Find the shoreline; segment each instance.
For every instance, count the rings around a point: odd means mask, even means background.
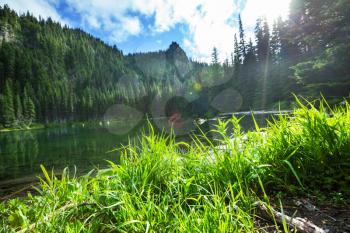
[[[74,121],[60,122],[56,122],[46,124],[42,123],[33,123],[31,127],[27,128],[0,128],[0,133],[4,133],[20,131],[27,131],[40,129],[51,128],[56,128],[64,126],[79,125],[97,125],[95,124],[102,125],[109,124],[109,122],[124,122],[131,119],[119,119],[105,120],[102,119],[98,120]],[[285,114],[289,114],[293,112],[292,110],[259,110],[253,111],[244,111],[230,112],[220,113],[208,119],[200,116],[193,118],[195,122],[200,121],[211,121],[219,119],[230,119],[233,115],[237,116],[252,115],[270,115]],[[144,117],[143,119],[154,120],[164,119],[168,117],[162,117],[150,118]]]
[[[69,170],[64,169],[61,176],[54,176],[42,166],[42,179],[38,188],[40,195],[29,195],[0,203],[5,229],[13,229],[17,231],[63,231],[73,226],[93,232],[110,231],[131,232],[166,231],[170,229],[181,232],[189,232],[196,228],[210,233],[221,227],[222,232],[259,232],[264,229],[271,228],[269,232],[280,231],[285,219],[290,219],[288,226],[292,229],[296,226],[292,217],[297,210],[297,218],[313,223],[324,232],[348,231],[350,227],[341,223],[348,220],[347,211],[350,199],[349,183],[346,179],[349,175],[349,163],[350,159],[348,151],[350,139],[350,104],[331,110],[333,114],[328,114],[328,109],[302,105],[293,111],[294,118],[282,116],[265,128],[256,127],[255,131],[242,132],[239,118],[234,117],[227,121],[219,121],[216,131],[222,136],[219,140],[225,147],[217,148],[205,134],[201,135],[209,143],[205,144],[196,136],[191,143],[175,141],[174,137],[158,134],[153,131],[143,135],[139,145],[130,145],[122,148],[123,153],[118,164],[109,161],[109,167],[78,177],[69,175]],[[281,217],[282,213],[289,217],[273,222],[274,215]],[[232,123],[233,129],[227,130],[227,123]],[[13,216],[20,220],[14,223]],[[235,141],[230,137],[235,133]],[[85,216],[91,216],[87,222]],[[69,223],[68,218],[75,220]],[[42,205],[48,206],[43,210]]]

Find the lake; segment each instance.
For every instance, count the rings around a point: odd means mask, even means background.
[[[74,170],[74,164],[77,167],[79,174],[100,166],[105,166],[107,160],[118,161],[118,153],[114,152],[106,153],[115,148],[122,143],[127,143],[127,139],[111,133],[106,128],[99,126],[84,126],[80,125],[72,126],[25,131],[19,131],[4,133],[0,133],[0,193],[2,186],[4,190],[11,184],[15,184],[28,183],[41,173],[40,164],[42,164],[49,170],[53,169],[58,173],[65,167],[69,166],[72,173]]]
[[[123,121],[118,123],[114,123],[106,122],[98,124],[78,124],[56,128],[48,128],[35,130],[0,133],[0,194],[11,190],[15,190],[16,186],[20,186],[35,181],[37,176],[41,174],[40,164],[42,164],[50,171],[53,169],[59,175],[64,167],[69,167],[72,174],[76,166],[78,175],[85,173],[96,167],[102,168],[107,166],[106,159],[118,163],[119,156],[118,151],[110,152],[110,151],[128,143],[128,139],[136,139],[147,122],[136,123],[131,121]],[[191,120],[185,124],[181,124],[181,129],[186,128],[187,131],[179,131],[181,134],[180,140],[188,140],[188,133],[196,128]],[[245,116],[241,122],[244,129],[252,129],[254,124],[249,113],[245,113]],[[200,127],[205,131],[209,131],[216,122],[215,118],[205,121]],[[271,113],[254,114],[258,122],[263,126],[265,125],[265,119],[269,117]],[[159,128],[167,124],[166,120],[159,120],[155,125]],[[242,116],[244,113],[237,113],[237,116]],[[118,132],[124,132],[120,135]]]

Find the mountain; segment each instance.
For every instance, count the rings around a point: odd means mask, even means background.
[[[0,11],[0,99],[2,107],[0,111],[0,122],[8,125],[16,123],[14,119],[22,121],[29,117],[24,114],[27,107],[24,99],[25,95],[34,105],[36,120],[42,122],[79,119],[83,120],[100,118],[109,106],[118,103],[138,104],[144,107],[144,96],[151,98],[153,92],[160,94],[159,90],[166,91],[165,84],[172,90],[176,82],[180,82],[177,77],[183,80],[191,70],[191,63],[184,52],[177,43],[173,43],[168,50],[151,53],[124,56],[118,48],[109,46],[102,41],[78,29],[71,29],[54,22],[49,18],[45,20],[36,18],[29,14],[19,15],[5,5]]]
[[[246,41],[243,23],[239,17],[239,35],[233,42],[235,48],[231,56],[230,63],[227,58],[222,64],[218,62],[218,51],[214,47],[212,56],[213,60],[211,64],[193,62],[175,41],[164,51],[131,54],[125,55],[115,46],[111,46],[83,31],[62,26],[51,19],[34,18],[30,13],[19,15],[7,6],[0,7],[0,127],[15,127],[29,124],[34,121],[43,123],[72,120],[101,119],[109,108],[116,104],[126,105],[140,112],[152,115],[156,112],[168,116],[173,114],[194,117],[201,116],[210,117],[220,112],[227,112],[263,109],[292,108],[294,99],[292,93],[311,99],[318,98],[322,94],[331,104],[339,102],[350,93],[349,59],[350,49],[350,21],[349,16],[350,2],[342,0],[328,1],[322,11],[318,11],[318,4],[312,0],[292,0],[289,19],[283,20],[278,18],[271,29],[266,19],[258,18],[255,30],[255,41]]]
[[[132,54],[127,56],[130,66],[134,69],[138,71],[138,73],[150,79],[159,80],[164,80],[175,77],[179,78],[179,80],[184,81],[189,77],[193,68],[193,62],[189,60],[184,50],[180,47],[178,43],[172,42],[168,49],[164,51],[153,52]]]

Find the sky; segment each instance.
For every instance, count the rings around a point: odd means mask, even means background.
[[[19,13],[31,12],[35,16],[45,18],[50,17],[54,20],[73,28],[80,28],[111,45],[115,45],[126,54],[130,53],[163,50],[167,48],[172,41],[176,41],[193,60],[209,62],[214,45],[218,49],[220,61],[229,58],[233,50],[234,34],[238,32],[238,14],[241,14],[247,39],[254,38],[254,28],[257,17],[266,16],[270,24],[278,17],[287,18],[290,0],[0,0],[0,5],[6,4]]]

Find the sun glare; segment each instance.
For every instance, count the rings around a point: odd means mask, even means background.
[[[257,17],[265,16],[267,19],[270,25],[279,17],[281,17],[284,19],[288,18],[290,2],[292,0],[248,0],[246,5],[243,11],[243,20],[250,25],[254,25]]]

